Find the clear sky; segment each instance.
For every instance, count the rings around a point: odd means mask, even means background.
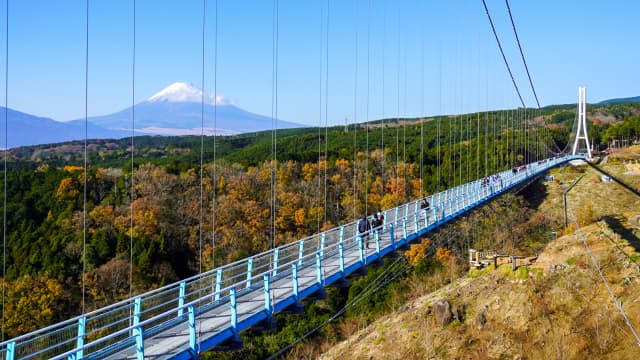
[[[416,0],[279,0],[278,7],[277,115],[280,119],[313,125],[342,123],[387,117],[454,113],[519,106],[518,101],[492,35],[481,0],[420,1]],[[217,38],[216,34],[216,0],[207,0],[205,13],[201,0],[138,0],[136,5],[135,102],[141,102],[173,82],[182,81],[203,88],[213,94],[216,72],[218,93],[244,109],[269,116],[272,112],[273,82],[273,0],[217,0]],[[589,103],[611,98],[640,95],[638,68],[640,28],[636,25],[640,7],[639,1],[537,0],[510,0],[510,4],[541,105],[576,102],[578,85],[586,85]],[[9,0],[8,107],[57,120],[69,120],[84,117],[85,61],[85,0]],[[120,111],[132,104],[133,0],[89,0],[89,116]],[[517,49],[504,0],[486,0],[527,106],[535,105]],[[0,6],[1,97],[0,105],[4,105],[6,0]],[[203,66],[203,13],[206,17],[204,60]],[[217,72],[213,70],[217,48]]]

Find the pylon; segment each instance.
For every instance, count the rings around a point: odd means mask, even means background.
[[[592,158],[592,156],[589,142],[586,121],[586,87],[579,87],[578,115],[578,123],[576,135],[572,151],[572,154],[575,155],[578,150],[578,143],[580,139],[584,139],[586,146],[588,158]],[[580,135],[582,131],[583,135]]]

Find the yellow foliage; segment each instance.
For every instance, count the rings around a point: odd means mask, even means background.
[[[62,179],[56,192],[56,197],[59,199],[68,200],[76,198],[79,194],[79,190],[77,189],[72,178],[66,178]]]
[[[448,249],[443,247],[439,247],[436,251],[435,255],[438,260],[442,263],[444,263],[451,259],[452,254],[451,250]]]
[[[299,208],[301,209],[296,210],[294,216],[295,224],[298,226],[300,226],[304,224],[306,216],[306,210],[303,208]]]
[[[68,172],[83,171],[84,169],[84,168],[80,166],[68,165],[63,167],[63,171]]]
[[[6,326],[7,332],[10,337],[14,337],[37,329],[51,324],[55,318],[57,311],[60,311],[60,305],[68,295],[62,285],[55,279],[50,279],[46,273],[35,278],[29,275],[25,275],[13,281],[6,284],[7,293]]]
[[[408,262],[413,266],[417,265],[420,260],[426,257],[429,248],[431,244],[431,240],[428,238],[424,238],[420,243],[411,245],[409,250],[405,251],[405,256]]]
[[[350,165],[350,161],[346,159],[337,159],[335,162],[335,167],[341,172],[346,172],[351,170]]]
[[[388,209],[394,207],[398,204],[398,199],[394,194],[390,193],[386,193],[382,198],[380,201],[380,207],[383,209]]]

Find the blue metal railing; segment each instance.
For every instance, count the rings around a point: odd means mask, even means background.
[[[430,209],[420,209],[419,200],[384,211],[385,223],[370,236],[376,248],[372,251],[364,249],[363,238],[357,235],[357,222],[353,221],[335,228],[223,266],[172,284],[159,288],[47,327],[0,343],[0,354],[4,359],[31,358],[94,358],[105,357],[123,351],[130,351],[138,358],[145,358],[145,339],[150,339],[166,330],[182,326],[189,338],[181,352],[196,354],[197,346],[206,342],[207,348],[228,339],[236,338],[239,332],[289,305],[298,303],[300,299],[362,267],[462,213],[558,165],[573,159],[584,159],[581,155],[547,159],[519,168],[520,171],[507,170],[493,175],[487,180],[479,179],[429,196]],[[212,337],[197,340],[194,328],[198,317],[211,312],[213,319],[226,319],[211,329]],[[261,302],[246,313],[237,305],[240,299],[242,304]]]

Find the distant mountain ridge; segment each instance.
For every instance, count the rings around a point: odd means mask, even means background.
[[[90,139],[118,139],[131,136],[131,129],[135,128],[135,135],[158,135],[169,136],[192,135],[231,135],[272,129],[275,123],[279,129],[306,127],[305,125],[284,121],[261,115],[249,112],[231,104],[231,102],[221,97],[205,93],[191,85],[179,82],[170,85],[145,101],[135,105],[135,124],[132,120],[133,110],[131,106],[116,113],[88,118],[86,136]],[[49,118],[35,116],[8,108],[8,148],[23,146],[56,143],[73,140],[81,140],[85,138],[85,119],[80,119],[64,122]],[[4,139],[4,126],[0,126],[0,142]],[[0,143],[0,148],[4,148],[5,144]]]
[[[632,102],[639,102],[640,100],[640,96],[634,96],[636,97],[616,98],[612,99],[604,100],[596,104],[604,105],[609,104],[619,103]]]
[[[59,122],[50,118],[34,116],[26,113],[14,110],[9,108],[7,111],[7,147],[10,148],[21,146],[56,143],[73,140],[85,139],[85,125],[84,121]],[[86,131],[88,138],[122,138],[130,135],[130,132],[107,129],[88,122]],[[4,148],[5,129],[4,124],[0,128],[0,147]],[[0,114],[4,115],[5,108],[0,106]],[[4,122],[4,116],[0,116],[0,124]]]

